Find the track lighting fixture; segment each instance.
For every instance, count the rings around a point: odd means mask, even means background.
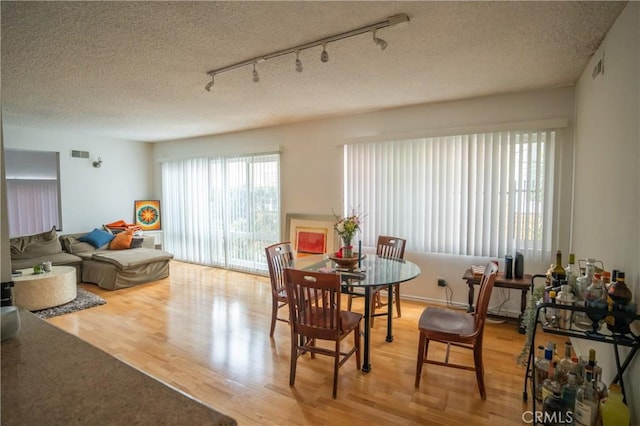
[[[329,61],[329,56],[326,50],[326,44],[327,43],[323,44],[323,49],[320,56],[321,62],[325,63]]]
[[[216,74],[210,74],[211,80],[205,87],[205,90],[210,91],[212,86],[214,85],[214,75]]]
[[[102,161],[101,157],[97,157],[99,158],[95,161],[93,161],[93,167],[96,168],[100,168],[102,164],[103,161]]]
[[[253,65],[253,74],[252,72],[253,78],[253,82],[257,83],[258,82],[260,81],[260,78],[258,73],[256,69],[256,62],[254,62]]]
[[[303,67],[302,63],[299,58],[299,49],[298,51],[297,49],[296,54],[295,68],[297,72],[301,72],[303,71]]]
[[[260,78],[256,68],[256,63],[272,59],[292,53],[296,54],[295,68],[297,72],[302,72],[303,68],[302,63],[299,58],[300,51],[318,46],[322,46],[322,51],[320,57],[321,62],[325,63],[329,61],[329,55],[325,48],[327,44],[359,35],[371,32],[373,33],[373,42],[383,50],[387,48],[388,42],[376,36],[377,30],[410,21],[409,16],[403,13],[386,18],[386,20],[320,39],[296,46],[276,51],[217,69],[214,69],[207,72],[211,79],[211,81],[205,85],[205,90],[210,91],[214,84],[214,76],[229,71],[249,65],[253,65],[253,82],[259,82]]]
[[[378,30],[374,30],[373,33],[373,39],[376,45],[378,45],[382,51],[383,50],[386,49],[386,48],[388,44],[386,41],[380,38],[376,37],[376,31]]]

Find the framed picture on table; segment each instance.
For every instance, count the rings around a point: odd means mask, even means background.
[[[337,240],[334,229],[335,217],[330,215],[289,214],[286,214],[286,240],[291,242],[295,257],[300,257],[335,252]]]
[[[142,230],[161,230],[160,211],[160,200],[134,200],[134,212],[135,224],[140,226]]]

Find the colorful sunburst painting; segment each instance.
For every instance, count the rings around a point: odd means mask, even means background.
[[[160,218],[160,200],[136,200],[134,206],[135,224],[140,225],[143,230],[157,230],[161,229]]]

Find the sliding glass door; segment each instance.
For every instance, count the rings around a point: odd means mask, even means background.
[[[249,156],[191,159],[162,162],[164,235],[167,250],[173,253],[176,259],[197,263],[253,272],[267,272],[264,247],[279,241],[280,222],[279,153]]]

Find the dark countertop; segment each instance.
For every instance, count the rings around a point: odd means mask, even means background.
[[[214,410],[111,356],[76,337],[53,326],[27,311],[20,310],[21,328],[16,337],[1,343],[1,420],[3,426],[32,424],[55,425],[93,424],[110,425],[128,424],[133,425],[236,425],[235,420]]]

